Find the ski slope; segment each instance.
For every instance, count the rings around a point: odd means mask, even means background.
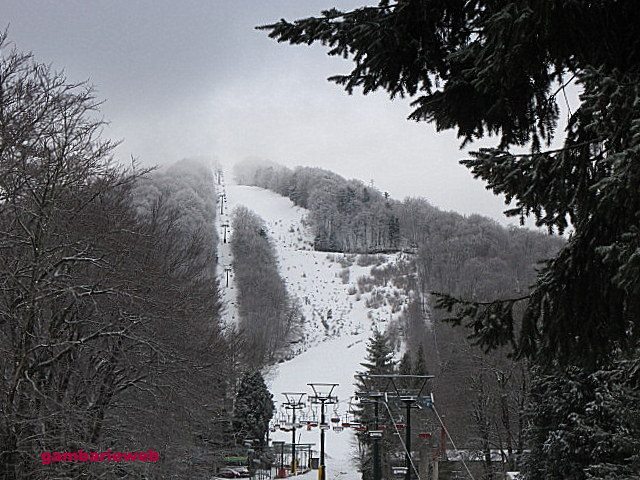
[[[294,205],[289,199],[262,188],[232,184],[227,173],[222,190],[227,196],[218,224],[229,223],[235,207],[242,205],[253,211],[263,219],[277,252],[281,276],[285,279],[289,293],[298,298],[305,318],[304,336],[293,344],[291,358],[268,369],[265,377],[278,407],[284,398],[282,392],[312,392],[307,384],[311,382],[339,383],[333,393],[339,397],[338,412],[343,417],[354,394],[354,374],[360,370],[366,355],[366,342],[374,328],[382,330],[399,318],[397,303],[407,304],[409,300],[405,292],[394,288],[393,284],[375,287],[370,292],[358,291],[358,277],[368,277],[371,266],[358,266],[353,255],[329,254],[312,250],[312,236],[304,221],[307,211]],[[327,479],[357,480],[361,477],[353,461],[355,444],[355,437],[351,429],[340,432],[330,430],[326,432],[326,455]],[[221,282],[226,309],[225,315],[227,324],[234,324],[238,322],[232,274],[229,288],[225,288],[226,278],[221,270]],[[305,427],[298,430],[297,443],[317,443],[314,456],[318,456],[320,432],[317,428],[309,430]],[[222,243],[223,234],[220,230],[220,264],[231,265],[230,246]],[[396,303],[395,314],[387,301],[369,302],[374,292],[381,298],[393,298]],[[279,431],[272,433],[272,439],[291,442],[291,433]],[[383,263],[398,261],[397,254],[380,257]],[[327,407],[327,419],[335,414],[333,408]],[[311,415],[311,408],[301,410],[303,414]],[[233,235],[232,230],[227,237],[228,242]],[[278,408],[278,415],[285,413]],[[345,272],[348,268],[348,282]]]

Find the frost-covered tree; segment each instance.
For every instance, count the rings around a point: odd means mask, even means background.
[[[394,352],[386,335],[382,332],[376,329],[373,333],[368,342],[366,350],[367,356],[365,360],[361,365],[365,369],[363,373],[368,374],[391,374],[395,365]]]
[[[278,270],[277,255],[263,220],[250,210],[240,206],[233,211],[231,247],[233,255],[234,280],[238,290],[239,333],[244,345],[242,354],[244,362],[252,368],[259,368],[278,359],[280,355],[285,354],[291,340],[299,336],[303,320],[297,300],[288,293],[286,285]]]
[[[264,445],[266,441],[270,421],[273,415],[274,409],[273,396],[268,389],[260,372],[255,371],[245,373],[240,382],[236,396],[233,417],[233,425],[237,441],[241,442],[245,439],[257,439],[260,445]]]
[[[604,2],[537,0],[510,2],[468,1],[383,0],[378,5],[345,12],[334,9],[292,23],[284,20],[264,28],[279,41],[301,44],[319,42],[330,47],[330,54],[354,58],[355,67],[352,73],[331,78],[350,92],[361,86],[364,93],[383,88],[393,96],[414,96],[412,120],[435,122],[437,129],[455,128],[466,143],[490,133],[500,138],[498,147],[483,149],[463,163],[494,190],[516,204],[507,214],[517,216],[534,215],[538,225],[561,231],[570,225],[574,230],[569,242],[543,272],[532,294],[521,300],[528,303],[523,329],[516,336],[509,312],[514,300],[494,307],[488,316],[478,307],[474,329],[479,342],[488,346],[513,342],[521,355],[596,363],[616,345],[627,346],[629,329],[640,316],[640,273],[639,250],[640,170],[638,166],[640,81],[639,10],[633,1]],[[543,150],[543,142],[552,140],[559,114],[557,102],[567,84],[576,81],[583,90],[580,105],[570,115],[564,146],[556,150]],[[511,154],[509,147],[530,145],[530,154]]]
[[[454,322],[468,325],[473,339],[486,350],[509,345],[520,358],[528,358],[539,366],[538,375],[562,378],[566,368],[577,368],[585,378],[615,368],[637,351],[640,316],[640,71],[640,11],[636,1],[537,0],[497,1],[481,0],[382,0],[376,5],[350,11],[328,10],[316,17],[264,26],[276,40],[296,44],[323,43],[332,55],[351,57],[356,65],[350,73],[331,78],[350,92],[361,86],[365,94],[378,89],[413,99],[412,120],[433,122],[438,130],[455,129],[465,143],[491,134],[499,138],[496,147],[481,149],[462,163],[514,206],[505,213],[518,217],[534,216],[537,224],[552,231],[573,230],[560,252],[543,267],[531,292],[509,298],[462,302],[448,295],[440,296],[440,306],[454,312]],[[550,150],[567,84],[575,82],[582,91],[578,107],[569,110],[563,147]],[[559,436],[557,424],[535,424],[533,439],[534,462],[540,459],[541,447]],[[596,459],[577,456],[570,450],[558,450],[568,462],[576,460],[576,478],[585,478]],[[541,400],[549,409],[563,399],[552,390]],[[545,469],[528,478],[550,478],[553,472]],[[513,152],[516,147],[529,147],[529,153]],[[576,398],[582,409],[587,398]],[[570,418],[562,417],[562,425],[569,424]],[[594,440],[597,429],[586,437]],[[523,308],[522,322],[516,311]]]
[[[229,420],[223,412],[228,350],[218,322],[220,306],[211,240],[216,233],[194,218],[197,211],[213,210],[213,179],[205,166],[201,175],[190,175],[178,168],[170,183],[183,185],[186,194],[171,205],[164,193],[176,190],[141,171],[116,164],[112,158],[114,144],[103,137],[99,103],[90,85],[72,83],[51,67],[37,63],[31,54],[22,53],[0,33],[0,393],[0,479],[89,478],[202,476],[211,470],[216,455],[226,444],[215,424]],[[117,462],[41,464],[33,459],[36,452],[63,450],[101,451],[115,445],[128,450],[148,444],[174,452],[155,465],[126,465]]]
[[[575,366],[566,367],[552,374],[539,372],[532,386],[532,408],[528,414],[534,426],[531,430],[533,451],[528,463],[529,478],[543,478],[553,480],[636,480],[640,478],[640,352],[636,351],[633,358],[619,359],[608,366],[590,374]]]

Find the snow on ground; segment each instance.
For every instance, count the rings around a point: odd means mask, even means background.
[[[236,301],[236,292],[235,285],[233,281],[232,272],[229,272],[228,285],[226,268],[232,265],[233,258],[229,241],[230,239],[230,228],[227,228],[226,243],[223,225],[231,225],[231,213],[227,205],[224,179],[223,177],[218,185],[217,181],[216,168],[214,170],[214,178],[216,182],[216,191],[218,192],[216,226],[219,238],[217,253],[218,257],[217,268],[217,272],[221,289],[221,297],[225,311],[223,315],[223,320],[227,326],[236,326],[239,320],[237,312]]]
[[[377,287],[370,293],[356,293],[358,277],[368,277],[371,267],[358,266],[354,261],[356,257],[312,251],[312,235],[304,225],[306,210],[295,206],[289,199],[262,188],[231,184],[229,176],[225,176],[226,184],[221,187],[228,197],[218,224],[230,223],[233,208],[242,204],[257,214],[265,221],[269,234],[275,245],[281,274],[285,280],[290,294],[298,298],[305,318],[304,338],[294,345],[293,358],[270,368],[265,376],[278,407],[284,399],[282,392],[312,392],[307,384],[311,382],[339,383],[334,393],[339,397],[338,412],[343,417],[354,394],[354,374],[360,370],[366,354],[366,342],[374,328],[384,329],[400,312],[394,313],[385,297],[394,295],[406,304],[408,300],[405,294],[391,285]],[[326,455],[327,479],[354,480],[361,478],[352,461],[355,438],[352,430],[346,428],[343,432],[326,431]],[[234,323],[238,321],[235,305],[235,294],[232,274],[229,288],[224,288],[226,280],[221,266],[223,299],[227,305],[227,323]],[[317,428],[309,430],[305,427],[297,431],[297,442],[319,444],[320,433]],[[219,256],[221,265],[228,265],[232,262],[228,245],[223,243],[223,231],[220,230]],[[271,434],[273,439],[291,442],[291,433],[278,431]],[[367,302],[377,290],[384,299],[369,309]],[[397,254],[382,257],[384,263],[397,261]],[[333,416],[333,407],[327,407],[327,418]],[[341,274],[346,279],[345,268],[349,270],[348,282],[343,281]],[[302,409],[303,414],[310,414],[310,409]],[[234,232],[230,232],[227,237],[228,242]]]

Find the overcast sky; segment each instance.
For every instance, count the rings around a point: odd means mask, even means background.
[[[190,156],[214,156],[227,165],[247,157],[267,158],[289,166],[308,165],[327,168],[349,178],[358,178],[390,192],[394,197],[421,196],[442,209],[485,214],[506,224],[517,220],[503,218],[504,203],[456,162],[465,156],[453,131],[437,133],[431,125],[406,121],[410,108],[406,100],[391,101],[383,94],[349,96],[336,85],[325,81],[329,75],[349,72],[349,61],[328,57],[322,47],[291,46],[277,43],[253,27],[283,18],[293,19],[316,14],[332,6],[345,9],[365,5],[367,0],[146,0],[65,1],[21,0],[2,0],[0,19],[9,26],[9,36],[21,50],[32,50],[38,60],[64,69],[72,80],[88,79],[97,86],[100,97],[107,100],[102,111],[111,124],[107,135],[124,140],[117,153],[122,160],[134,156],[146,164],[166,163]]]

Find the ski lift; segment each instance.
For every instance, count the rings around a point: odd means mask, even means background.
[[[284,415],[280,422],[280,429],[286,432],[292,431],[295,426],[291,421],[290,417],[288,415]]]
[[[407,472],[408,468],[404,466],[392,466],[392,472],[394,476],[401,477],[405,476]]]
[[[279,419],[275,422],[278,426],[281,429],[286,427],[288,422],[288,417],[281,407],[280,410]]]
[[[340,425],[334,425],[332,430],[338,433],[339,433],[343,431],[343,427]]]
[[[344,428],[350,428],[351,426],[350,417],[349,413],[345,413],[343,419],[341,426]]]
[[[337,409],[337,405],[336,407],[335,405],[333,415],[330,420],[332,423],[337,424],[340,422],[340,416]]]
[[[331,428],[330,424],[326,423],[321,423],[319,426],[320,430],[329,430]]]
[[[423,439],[427,439],[431,438],[431,433],[429,432],[421,432],[418,434],[419,438]]]
[[[308,424],[309,428],[310,429],[318,427],[318,423],[317,416],[315,411],[313,411],[311,418]]]
[[[316,410],[311,407],[311,405],[309,405],[306,416],[306,420],[307,430],[310,430],[318,426],[317,415]]]
[[[399,423],[395,423],[395,428],[399,430],[403,430],[407,427],[406,426],[404,423],[398,422]]]

